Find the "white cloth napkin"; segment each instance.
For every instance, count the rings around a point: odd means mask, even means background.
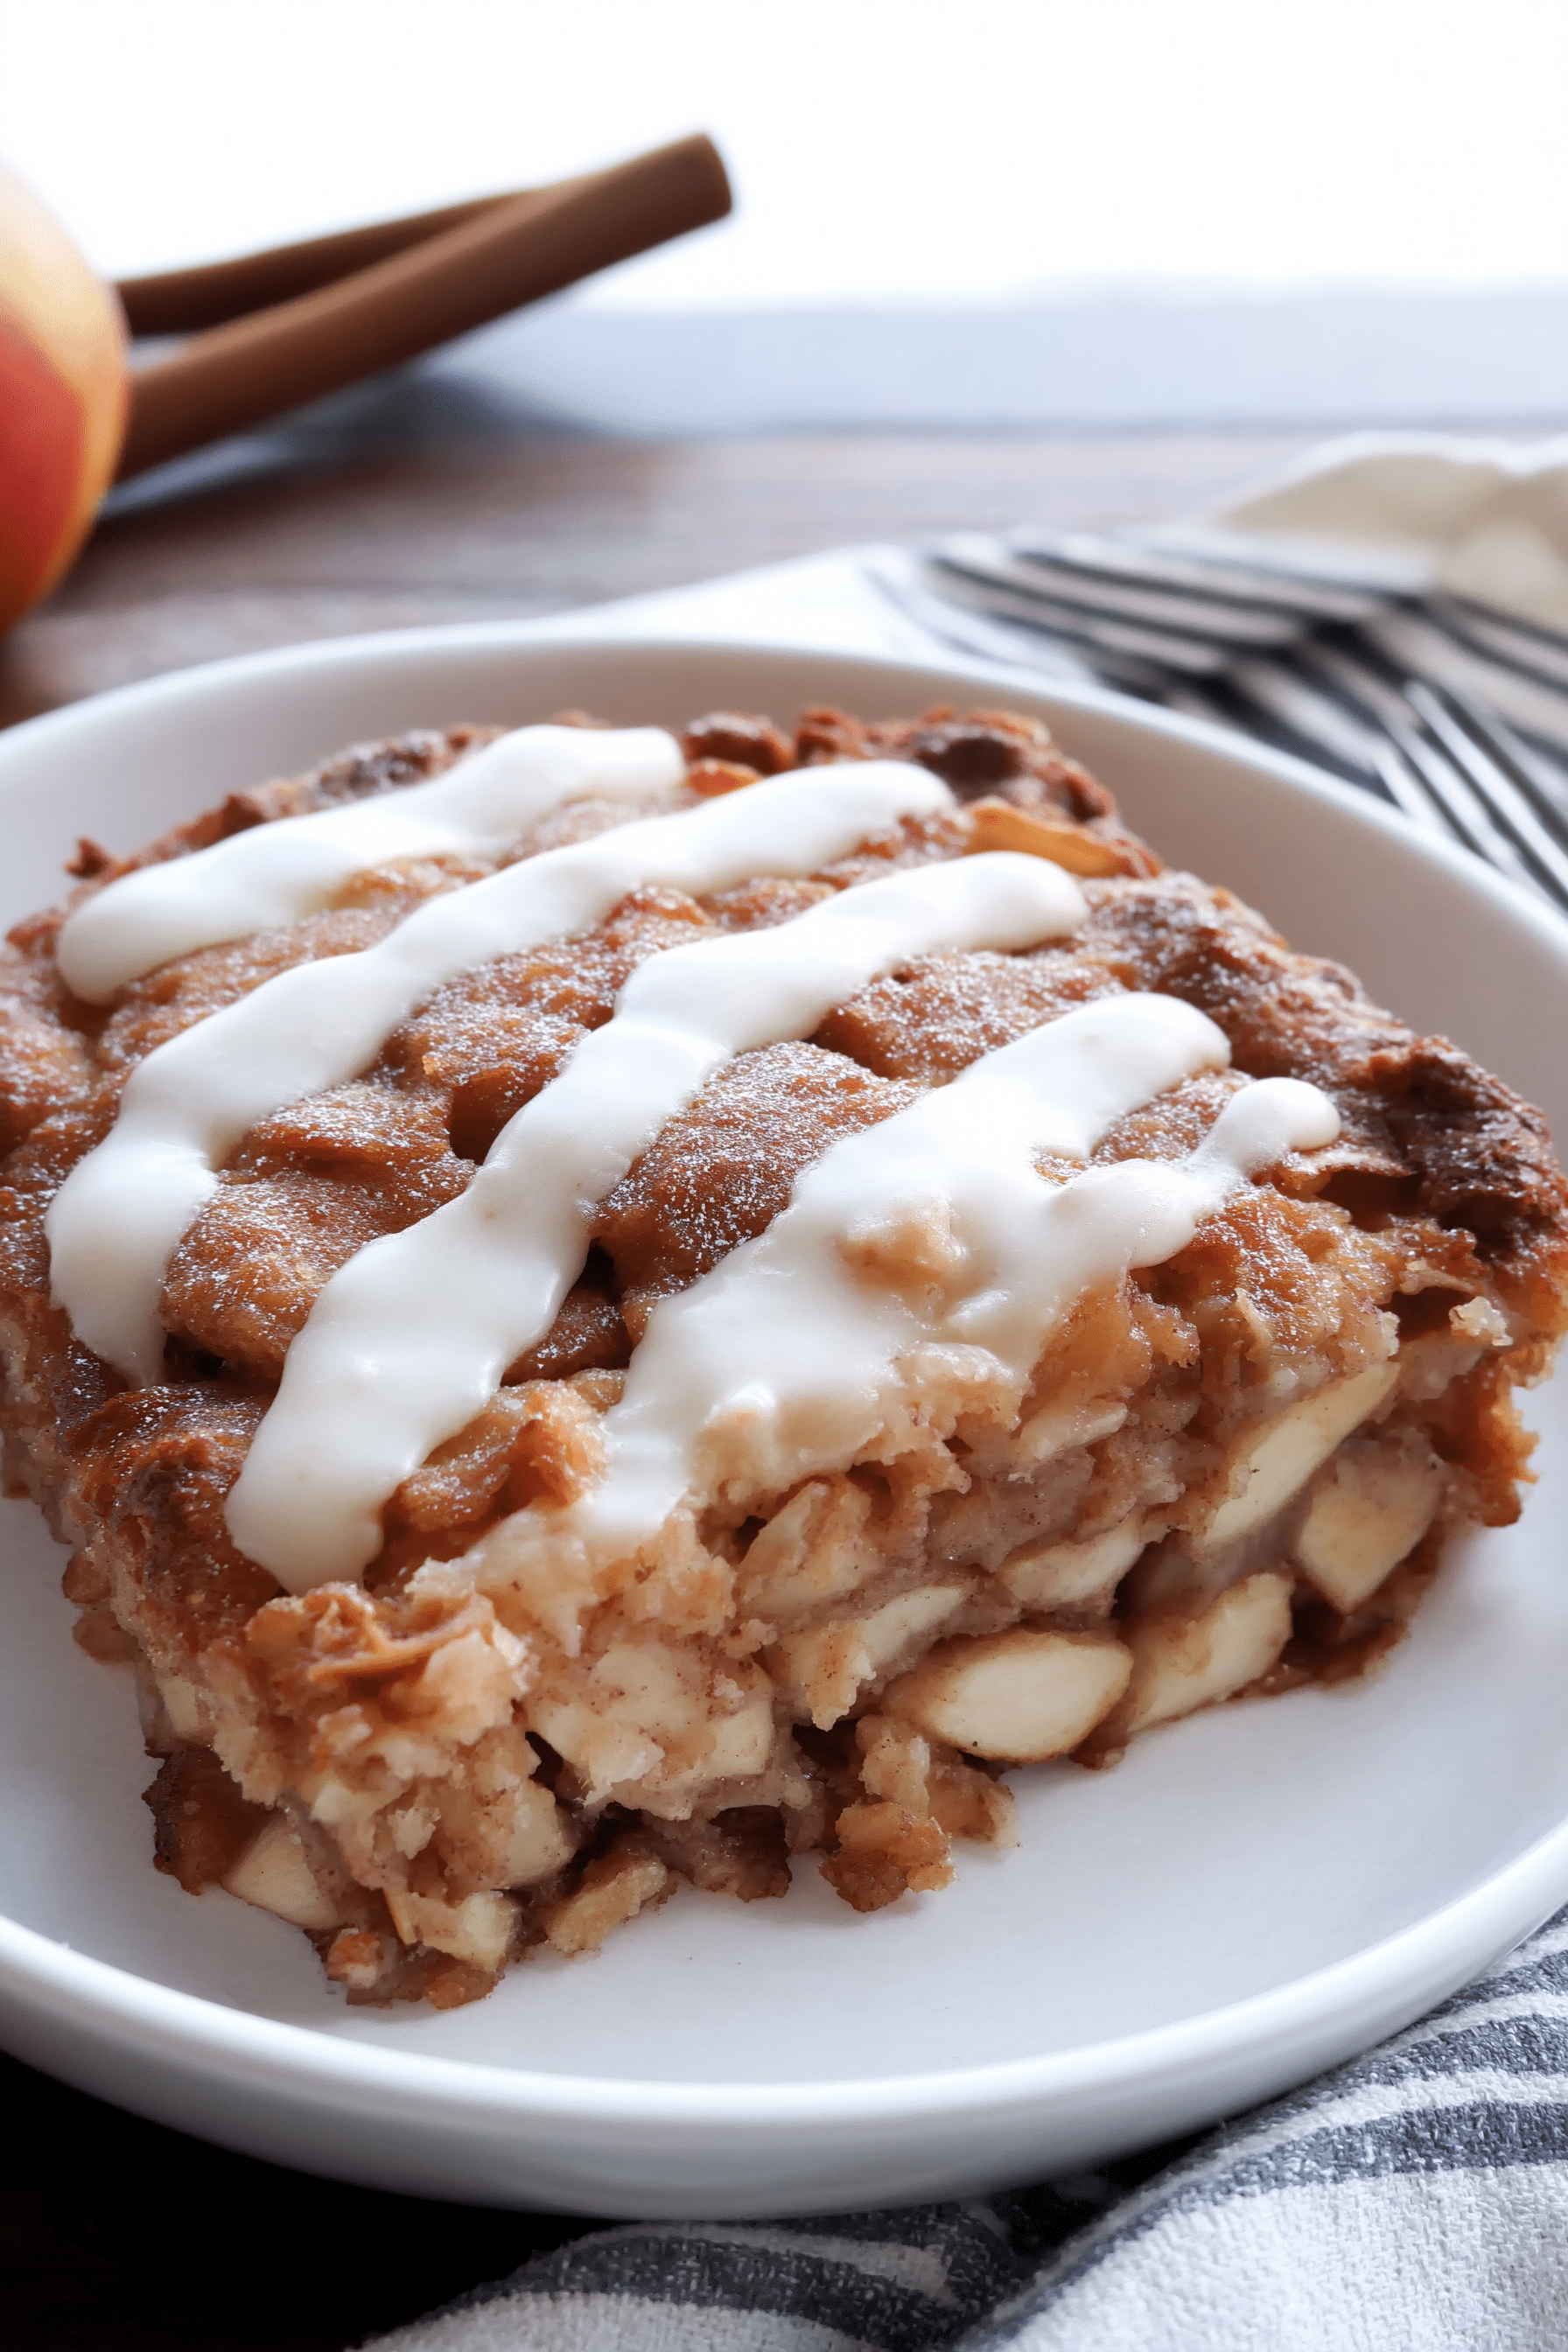
[[[1568,633],[1568,436],[1531,446],[1433,435],[1364,434],[1338,440],[1309,454],[1270,482],[1215,514],[1215,533],[1269,542],[1283,556],[1297,546],[1317,560],[1339,552],[1348,568],[1363,562],[1369,572],[1417,593],[1443,590]]]

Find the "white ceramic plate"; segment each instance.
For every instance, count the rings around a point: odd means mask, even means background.
[[[1542,1475],[1521,1527],[1463,1545],[1389,1671],[1373,1685],[1226,1709],[1147,1737],[1111,1775],[1047,1767],[1016,1775],[1025,1843],[1012,1854],[963,1853],[955,1887],[861,1919],[805,1868],[785,1901],[746,1906],[687,1890],[588,1962],[533,1961],[482,2004],[455,2012],[348,2011],[294,1932],[216,1891],[195,1902],[153,1871],[131,1683],[73,1647],[56,1551],[27,1507],[5,1505],[5,1612],[0,1676],[0,2035],[16,2053],[130,2107],[248,2151],[358,2181],[450,2197],[613,2213],[719,2215],[824,2210],[952,2194],[1076,2167],[1253,2103],[1408,2021],[1532,1927],[1568,1894],[1568,1745],[1558,1733],[1568,1661],[1568,1585],[1561,1568],[1568,1442],[1563,1392],[1539,1396]],[[679,721],[713,706],[793,711],[814,699],[889,713],[953,697],[1032,708],[1116,790],[1130,818],[1166,853],[1262,905],[1291,939],[1355,965],[1374,992],[1419,1025],[1447,1032],[1567,1125],[1568,932],[1466,859],[1416,842],[1358,795],[1206,729],[1089,692],[975,691],[973,672],[729,646],[537,639],[505,625],[346,641],[211,667],[100,698],[0,739],[6,919],[52,898],[78,833],[126,847],[259,776],[296,769],[352,739],[462,717],[518,722],[580,704],[617,720]]]

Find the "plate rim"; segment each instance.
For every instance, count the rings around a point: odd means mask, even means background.
[[[88,1955],[0,1913],[0,1990],[16,2008],[77,2019],[101,2039],[134,2042],[147,2058],[258,2083],[264,2074],[294,2094],[348,2095],[362,2105],[395,2099],[443,2107],[455,2118],[720,2129],[763,2125],[786,2137],[832,2126],[951,2122],[1052,2107],[1136,2085],[1175,2084],[1224,2063],[1310,2051],[1311,2068],[1363,2047],[1452,1992],[1542,1925],[1568,1894],[1568,1817],[1459,1895],[1378,1941],[1279,1986],[1163,2024],[1068,2049],[935,2071],[814,2081],[717,2083],[566,2074],[363,2043],[195,1994]],[[1004,689],[1028,703],[1105,715],[1154,741],[1179,740],[1258,779],[1328,803],[1500,907],[1568,964],[1568,929],[1529,894],[1455,845],[1415,834],[1403,818],[1352,785],[1272,747],[1104,687],[1040,678],[960,655],[921,659],[907,652],[628,625],[612,607],[605,614],[455,623],[316,640],[226,657],[128,684],[21,722],[0,736],[0,803],[28,790],[27,761],[114,724],[256,682],[424,655],[525,651],[812,663]]]
[[[1330,804],[1414,858],[1489,898],[1561,954],[1568,948],[1568,922],[1532,892],[1437,833],[1418,832],[1402,814],[1370,793],[1296,755],[1206,719],[1091,681],[1033,677],[1026,669],[941,647],[931,659],[896,649],[846,648],[832,642],[681,629],[678,617],[658,626],[644,624],[634,608],[663,598],[640,599],[559,615],[435,624],[313,639],[208,660],[110,688],[0,730],[0,803],[27,785],[8,768],[114,720],[267,678],[376,662],[392,665],[403,656],[511,649],[562,653],[676,653],[721,661],[740,657],[829,664],[1000,688],[1028,701],[1105,716],[1151,738],[1186,743],[1237,769]]]
[[[1216,2060],[1300,2040],[1355,2012],[1398,2002],[1413,1960],[1435,1944],[1445,1952],[1439,1977],[1450,1992],[1543,1925],[1568,1889],[1568,1820],[1468,1891],[1394,1935],[1280,1986],[1159,2026],[1066,2050],[962,2068],[795,2084],[764,2081],[728,2084],[564,2074],[363,2043],[184,1991],[63,1945],[0,1914],[0,1986],[57,1995],[126,2029],[202,2048],[242,2072],[264,2064],[269,2072],[397,2098],[423,2094],[475,2118],[688,2125],[766,2124],[778,2130],[958,2118],[966,2111],[994,2116],[1156,2080],[1177,2080]]]

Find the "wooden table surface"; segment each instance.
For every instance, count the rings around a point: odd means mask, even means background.
[[[837,435],[652,444],[542,431],[457,376],[411,374],[343,398],[304,421],[229,446],[226,481],[129,487],[51,604],[16,632],[0,656],[0,724],[132,679],[223,655],[336,634],[426,623],[543,614],[848,543],[1026,522],[1055,528],[1107,528],[1192,513],[1306,445],[1302,435],[1069,438]]]
[[[192,661],[327,635],[436,621],[543,614],[847,543],[1016,522],[1096,529],[1193,512],[1304,446],[1301,435],[1134,437],[809,436],[651,445],[543,431],[460,375],[430,371],[382,383],[164,481],[123,492],[58,594],[0,650],[0,724]],[[590,2224],[429,2203],[332,2185],[217,2151],[133,2118],[0,2059],[7,2126],[0,2150],[0,2307],[16,2352],[336,2352],[515,2265]]]

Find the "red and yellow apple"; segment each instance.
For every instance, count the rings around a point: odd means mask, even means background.
[[[124,322],[115,293],[100,280],[65,232],[22,183],[0,165],[0,630],[4,630],[59,579],[84,538],[114,471],[125,426],[128,395]]]

